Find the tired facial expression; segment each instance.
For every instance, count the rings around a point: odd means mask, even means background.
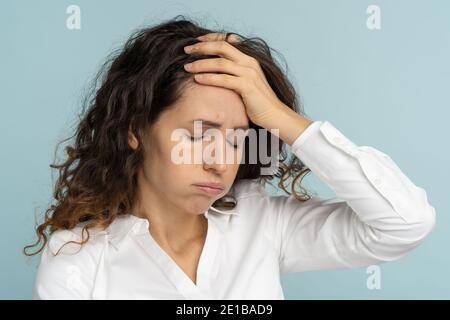
[[[141,178],[152,191],[182,210],[194,214],[200,214],[207,210],[215,201],[225,195],[231,187],[236,177],[244,147],[244,140],[249,123],[244,104],[239,94],[229,89],[193,83],[186,87],[181,98],[172,106],[163,112],[155,123],[150,129],[149,138],[145,141],[147,152],[144,156],[144,161]],[[222,190],[213,190],[196,186],[203,183],[216,183],[221,186]],[[180,155],[179,151],[183,153],[184,158],[193,160],[181,163],[173,156]],[[130,145],[135,148],[134,139],[130,139]],[[194,154],[200,154],[200,158],[195,158]]]

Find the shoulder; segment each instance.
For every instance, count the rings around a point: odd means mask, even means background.
[[[239,180],[233,187],[232,193],[240,206],[250,206],[253,208],[260,208],[259,213],[272,212],[276,209],[280,209],[290,203],[294,203],[298,205],[302,205],[302,202],[298,200],[293,196],[285,193],[282,194],[270,192],[263,184],[254,179]]]
[[[101,227],[94,227],[87,230],[85,228],[87,222],[77,224],[74,228],[65,230],[57,230],[51,234],[45,247],[47,253],[53,256],[70,256],[77,255],[83,257],[89,257],[95,260],[108,242],[117,238],[127,233],[132,227],[135,220],[131,218],[131,215],[117,216],[110,225],[105,228]],[[87,239],[88,233],[89,235],[88,241],[80,245],[83,240]]]
[[[237,201],[236,211],[242,216],[254,220],[267,220],[268,223],[282,223],[281,220],[288,220],[293,214],[298,213],[309,212],[320,206],[331,205],[330,201],[316,195],[310,195],[309,199],[303,201],[298,199],[294,195],[285,193],[281,189],[277,192],[270,190],[255,180],[241,180],[236,185],[233,194]]]
[[[33,299],[90,299],[95,282],[99,266],[106,248],[111,240],[117,237],[127,229],[129,219],[126,217],[117,217],[107,228],[93,228],[89,229],[89,240],[81,246],[79,244],[87,235],[83,228],[86,223],[80,223],[75,228],[68,230],[58,230],[52,233],[42,252],[35,279],[33,295]]]
[[[50,237],[48,243],[48,249],[55,255],[59,250],[59,254],[66,255],[70,255],[83,252],[88,252],[92,254],[99,251],[110,241],[114,241],[126,235],[137,221],[129,214],[116,217],[110,225],[105,228],[99,227],[89,228],[87,232],[84,228],[87,222],[77,224],[74,228],[66,230],[56,230]],[[81,246],[78,243],[87,238],[89,232],[89,240]]]
[[[240,221],[249,221],[253,225],[260,225],[266,217],[273,215],[275,213],[278,201],[277,202],[278,197],[272,195],[265,189],[267,188],[255,179],[239,180],[233,187],[232,194],[235,198],[237,203],[235,209],[241,218]]]
[[[100,228],[95,228],[89,229],[89,240],[81,246],[77,243],[82,242],[83,238],[87,238],[87,232],[83,228],[86,223],[81,223],[72,229],[62,230],[57,230],[50,235],[48,242],[48,249],[52,254],[57,255],[57,254],[68,255],[75,254],[79,252],[83,251],[87,248],[91,250],[99,246],[99,244],[107,231]]]
[[[78,270],[86,275],[90,274],[94,270],[95,270],[105,243],[104,239],[105,231],[99,228],[94,228],[89,230],[89,240],[80,246],[80,243],[87,235],[83,228],[86,223],[80,223],[74,229],[56,230],[51,234],[42,252],[38,271],[37,280],[43,282],[52,278],[56,278],[74,270]]]
[[[89,299],[93,286],[97,267],[101,251],[100,242],[91,239],[86,243],[81,246],[77,243],[81,241],[81,231],[82,227],[78,226],[70,230],[58,230],[52,233],[42,252],[34,283],[33,295],[33,299]]]
[[[247,198],[255,196],[268,196],[267,192],[262,184],[255,179],[244,179],[236,182],[230,190],[233,195],[236,199],[240,199]]]
[[[66,230],[57,230],[50,237],[48,245],[50,250],[55,254],[61,248],[60,252],[64,254],[73,254],[83,250],[76,242],[81,242],[83,238],[86,238],[89,232],[89,240],[82,247],[89,251],[94,251],[100,249],[111,240],[113,241],[127,234],[139,218],[135,218],[130,214],[124,214],[116,217],[110,225],[104,228],[100,227],[89,228],[87,232],[84,228],[88,222],[78,223],[74,228]]]

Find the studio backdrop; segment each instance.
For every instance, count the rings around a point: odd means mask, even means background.
[[[329,121],[357,145],[374,147],[388,154],[414,183],[425,190],[430,204],[436,211],[436,226],[418,248],[399,260],[369,267],[294,273],[281,277],[286,299],[450,299],[450,214],[449,194],[450,133],[449,129],[450,107],[450,2],[445,0],[376,0],[220,1],[167,1],[149,0],[115,1],[106,0],[40,1],[7,0],[0,3],[0,67],[1,116],[0,137],[1,145],[0,188],[1,206],[0,259],[0,299],[31,299],[39,256],[27,257],[22,252],[23,247],[36,241],[35,226],[42,221],[44,211],[51,205],[56,171],[48,166],[54,161],[56,144],[72,133],[89,84],[108,55],[120,47],[134,30],[182,15],[208,28],[232,30],[248,37],[260,37],[279,53],[277,57],[296,90],[305,114],[313,120]],[[306,188],[325,198],[336,196],[316,175],[310,174],[303,180]],[[279,191],[269,188],[268,192],[274,195]]]

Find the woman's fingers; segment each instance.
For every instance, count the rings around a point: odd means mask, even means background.
[[[246,67],[241,66],[237,64],[232,61],[225,58],[211,58],[207,59],[200,59],[190,63],[184,65],[186,71],[195,73],[210,72],[219,72],[226,73],[231,75],[240,76],[244,76],[248,71]]]
[[[227,88],[235,91],[242,95],[245,90],[246,85],[245,83],[245,79],[240,77],[222,73],[203,73],[201,74],[195,74],[194,77],[197,82],[207,85],[211,85],[221,87]]]
[[[230,33],[228,37],[226,38],[227,33],[210,33],[203,35],[196,38],[202,41],[226,41],[233,43],[241,42],[239,41],[241,40],[239,36],[233,33]]]
[[[257,63],[256,59],[245,54],[235,47],[229,43],[221,40],[222,41],[209,41],[201,42],[191,45],[184,47],[185,52],[189,54],[195,53],[202,54],[211,54],[218,55],[233,61],[241,65],[251,67],[255,67]]]
[[[228,41],[224,41],[226,35],[222,34],[207,34],[204,40],[189,46],[184,47],[186,54],[215,55],[220,57],[218,58],[199,59],[185,66],[186,71],[193,73],[196,82],[207,85],[227,88],[235,91],[240,94],[245,105],[247,114],[252,122],[259,125],[263,125],[268,116],[274,114],[274,110],[278,110],[284,105],[279,99],[269,84],[261,67],[257,59],[244,53]]]

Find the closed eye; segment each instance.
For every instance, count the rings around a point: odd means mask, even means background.
[[[203,136],[196,137],[192,136],[187,136],[189,137],[191,141],[195,142],[199,141],[205,137]],[[238,149],[240,145],[235,145],[232,143],[231,143],[228,141],[230,145],[232,145],[234,149]]]
[[[203,138],[203,136],[197,137],[189,136],[192,142],[193,141],[198,141]]]

